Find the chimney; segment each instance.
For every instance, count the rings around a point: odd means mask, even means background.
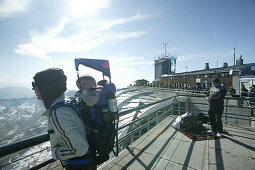
[[[224,67],[228,67],[228,65],[226,61],[224,64],[223,62],[223,67],[226,68]]]
[[[243,63],[242,54],[239,59],[236,60],[236,65],[238,66],[243,65]]]
[[[209,63],[205,63],[205,69],[209,69]]]

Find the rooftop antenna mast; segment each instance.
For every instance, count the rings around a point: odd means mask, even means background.
[[[234,47],[234,67],[235,65],[235,45]]]
[[[163,42],[163,44],[165,47],[165,58],[166,56],[166,44],[167,46],[168,42]]]

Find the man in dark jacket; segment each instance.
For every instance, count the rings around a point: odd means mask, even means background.
[[[96,165],[92,163],[93,159],[92,153],[89,148],[85,126],[83,121],[78,115],[71,107],[60,106],[55,109],[51,109],[56,105],[60,103],[64,103],[69,100],[64,93],[66,90],[66,81],[67,79],[62,69],[54,68],[50,68],[37,73],[33,76],[34,82],[32,82],[33,89],[35,92],[38,100],[42,100],[47,111],[42,115],[47,116],[48,120],[48,129],[50,133],[50,140],[52,155],[53,159],[60,160],[67,170],[81,170],[83,169],[92,170],[96,169]]]
[[[226,95],[226,90],[222,85],[221,87],[220,80],[217,78],[216,78],[212,80],[212,86],[207,94],[207,95],[206,99],[209,101],[209,111],[208,111],[210,123],[211,125],[211,130],[207,131],[210,132],[214,132],[218,138],[222,136],[223,128],[222,120],[221,120],[224,108],[224,100],[223,100]]]

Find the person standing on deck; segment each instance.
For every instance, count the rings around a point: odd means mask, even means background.
[[[226,90],[221,84],[219,79],[218,78],[214,78],[212,81],[212,86],[207,94],[206,100],[208,100],[209,104],[209,111],[208,111],[210,123],[211,125],[211,130],[207,131],[208,132],[214,132],[218,138],[222,136],[223,128],[222,120],[221,120],[224,108],[224,100],[223,100],[226,95]]]

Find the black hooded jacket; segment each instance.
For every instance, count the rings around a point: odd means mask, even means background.
[[[44,70],[37,73],[35,75],[33,78],[35,82],[36,86],[37,86],[42,96],[43,102],[46,109],[48,109],[55,100],[62,94],[66,91],[66,82],[67,78],[64,73],[62,69],[56,68],[51,68]]]

